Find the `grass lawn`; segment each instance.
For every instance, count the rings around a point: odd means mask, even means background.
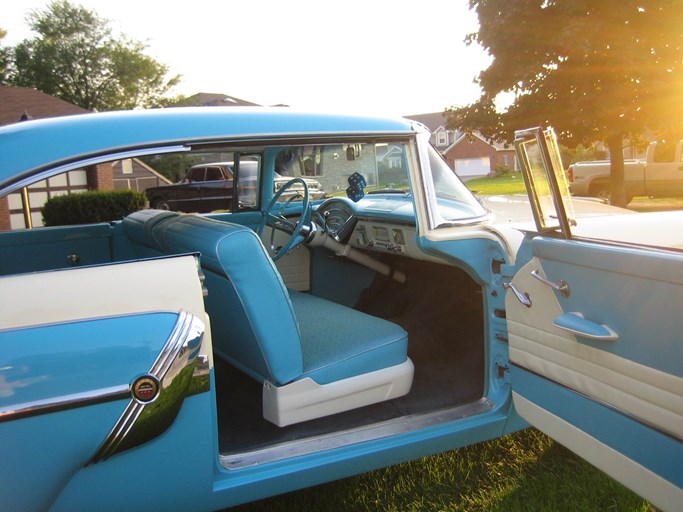
[[[553,511],[588,511],[645,512],[651,509],[648,503],[621,485],[533,428],[497,440],[491,441],[402,464],[350,478],[233,508],[231,512],[322,511],[450,511],[455,512],[498,511],[502,512]]]
[[[465,182],[468,188],[478,195],[495,195],[526,194],[526,188],[520,172],[499,177],[489,178],[488,177],[469,180]],[[683,210],[683,198],[660,198],[636,197],[627,207],[630,209],[641,212],[667,211],[674,210]]]
[[[470,190],[479,195],[497,195],[520,194],[526,194],[526,188],[522,175],[519,173],[515,173],[493,178],[479,178],[466,181],[465,183]]]
[[[676,210],[683,210],[683,199],[679,198],[660,198],[636,197],[629,203],[628,208],[636,211],[643,212],[667,211]]]

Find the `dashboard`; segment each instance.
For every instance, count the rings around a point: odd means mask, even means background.
[[[408,194],[378,194],[366,196],[356,203],[347,198],[335,197],[325,201],[316,208],[317,221],[325,230],[327,234],[342,243],[347,243],[354,247],[367,250],[403,255],[420,259],[424,258],[415,243],[416,227],[412,199]]]

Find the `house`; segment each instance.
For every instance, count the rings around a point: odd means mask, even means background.
[[[183,106],[260,106],[260,105],[238,98],[224,94],[212,93],[205,93],[201,92],[185,99],[182,103]]]
[[[89,113],[88,110],[32,88],[24,87],[4,87],[0,88],[0,126],[28,120]]]
[[[91,190],[110,190],[129,189],[140,191],[150,187],[172,182],[137,159],[120,161],[113,164],[95,165],[46,180],[32,186],[27,190],[27,194],[16,193],[0,199],[0,230],[6,230],[42,226],[41,208],[49,198],[57,195],[75,193]],[[34,119],[83,114],[89,114],[87,110],[32,88],[24,87],[0,87],[0,125],[7,125],[19,122],[30,122]]]
[[[469,135],[447,127],[447,120],[443,112],[404,116],[408,119],[417,121],[426,126],[432,134],[430,141],[445,159],[450,167],[462,178],[485,176],[501,168],[519,170],[515,155],[514,148],[496,143],[490,143],[478,134]]]

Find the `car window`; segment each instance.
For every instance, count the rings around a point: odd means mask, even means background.
[[[467,222],[484,217],[487,213],[486,209],[481,205],[437,151],[431,145],[428,149],[429,167],[424,173],[425,178],[428,182],[427,187],[429,199],[429,206],[432,215],[434,227],[447,227],[459,222]]]
[[[236,155],[234,166],[236,172],[237,192],[239,200],[238,205],[238,210],[258,209],[259,202],[261,159],[260,155],[252,155],[244,154],[242,155]]]
[[[346,143],[341,141],[336,143],[305,145],[275,148],[276,153],[274,161],[275,191],[292,178],[304,178],[314,199],[329,195],[345,195],[349,184],[349,178],[355,175],[361,175],[365,181],[364,192],[369,193],[381,191],[390,191],[394,193],[409,193],[408,160],[406,156],[406,142],[374,142]]]
[[[223,174],[220,167],[213,166],[207,167],[205,181],[218,181],[223,179]]]
[[[188,176],[189,181],[204,181],[205,173],[206,171],[204,167],[200,167],[198,168],[191,169],[191,170]]]

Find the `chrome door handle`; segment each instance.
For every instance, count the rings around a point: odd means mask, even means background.
[[[532,306],[532,302],[530,297],[528,293],[522,292],[514,285],[511,283],[503,283],[503,287],[512,291],[516,298],[525,306],[530,308]]]
[[[570,295],[570,289],[568,284],[565,280],[561,280],[557,283],[549,280],[539,273],[537,269],[530,272],[532,276],[543,283],[549,286],[553,289],[557,291],[567,299]]]

